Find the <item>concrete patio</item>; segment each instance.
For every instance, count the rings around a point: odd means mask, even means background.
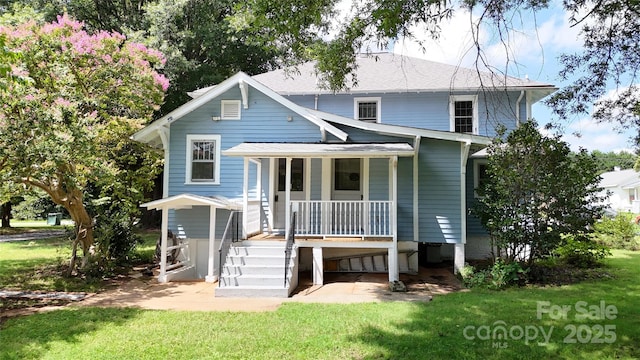
[[[146,309],[200,311],[273,311],[286,302],[323,303],[349,303],[399,301],[408,301],[429,302],[433,296],[460,290],[460,284],[448,268],[422,268],[417,275],[401,275],[401,279],[407,286],[408,292],[393,292],[389,290],[387,274],[355,273],[325,273],[325,286],[312,286],[310,277],[301,274],[300,285],[291,298],[215,298],[214,294],[217,284],[200,281],[190,282],[173,282],[159,285],[154,278],[136,276],[115,289],[96,294],[82,301],[74,303],[70,306],[136,307]]]

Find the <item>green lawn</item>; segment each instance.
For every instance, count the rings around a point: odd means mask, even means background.
[[[39,240],[8,242],[0,243],[0,288],[11,289],[61,291],[94,291],[101,287],[100,281],[89,281],[72,277],[68,278],[59,275],[63,272],[62,265],[66,264],[71,254],[71,241],[65,237]]]
[[[48,225],[46,220],[11,220],[11,228],[0,228],[0,235],[9,235],[25,233],[38,231],[53,230],[57,230],[72,229],[72,222],[69,220],[63,220],[61,225]]]
[[[79,358],[102,359],[157,359],[161,358],[208,359],[484,359],[638,359],[640,353],[640,252],[614,251],[614,257],[608,260],[609,270],[616,278],[558,287],[513,289],[499,292],[476,290],[435,297],[432,302],[424,304],[411,303],[329,304],[285,304],[276,312],[254,313],[151,311],[135,309],[87,308],[65,309],[8,320],[0,331],[0,359],[62,359]],[[593,319],[581,319],[579,309],[599,306],[603,300],[605,307],[614,307],[618,314],[595,314]],[[540,303],[556,312],[536,314]],[[556,311],[564,305],[569,307],[566,318],[558,318],[561,313]],[[507,336],[498,340],[500,325],[508,330]],[[547,344],[541,332],[551,335]],[[525,340],[525,332],[533,339]]]

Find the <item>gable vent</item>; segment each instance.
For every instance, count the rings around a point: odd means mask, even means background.
[[[236,120],[240,119],[240,111],[241,104],[240,100],[221,100],[221,119]]]

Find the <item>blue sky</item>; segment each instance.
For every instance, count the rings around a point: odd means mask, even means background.
[[[494,31],[489,28],[481,29],[480,38],[483,48],[492,65],[503,70],[508,62],[508,75],[553,84],[560,87],[566,84],[559,80],[558,73],[561,68],[557,59],[560,54],[580,51],[582,42],[579,29],[570,27],[568,18],[558,0],[553,0],[550,8],[535,15],[528,13],[514,14],[513,25],[519,30],[508,33],[510,50],[508,56],[504,46]],[[458,10],[449,22],[443,24],[441,36],[438,42],[427,39],[424,45],[426,52],[422,50],[416,41],[399,40],[394,44],[393,52],[466,67],[473,67],[475,55],[473,51],[470,21],[470,13]],[[587,115],[582,117],[577,117],[561,123],[563,138],[576,151],[581,146],[589,150],[613,151],[632,150],[632,145],[629,139],[635,132],[629,131],[620,134],[611,123],[598,124]],[[551,112],[542,102],[532,106],[533,117],[541,124],[547,123],[553,117]],[[425,33],[425,31],[417,28],[415,33]]]

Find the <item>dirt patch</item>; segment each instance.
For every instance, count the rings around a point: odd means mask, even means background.
[[[5,323],[7,319],[15,317],[29,315],[43,311],[49,311],[67,305],[72,302],[71,300],[51,299],[33,299],[11,298],[0,298],[0,327]]]

